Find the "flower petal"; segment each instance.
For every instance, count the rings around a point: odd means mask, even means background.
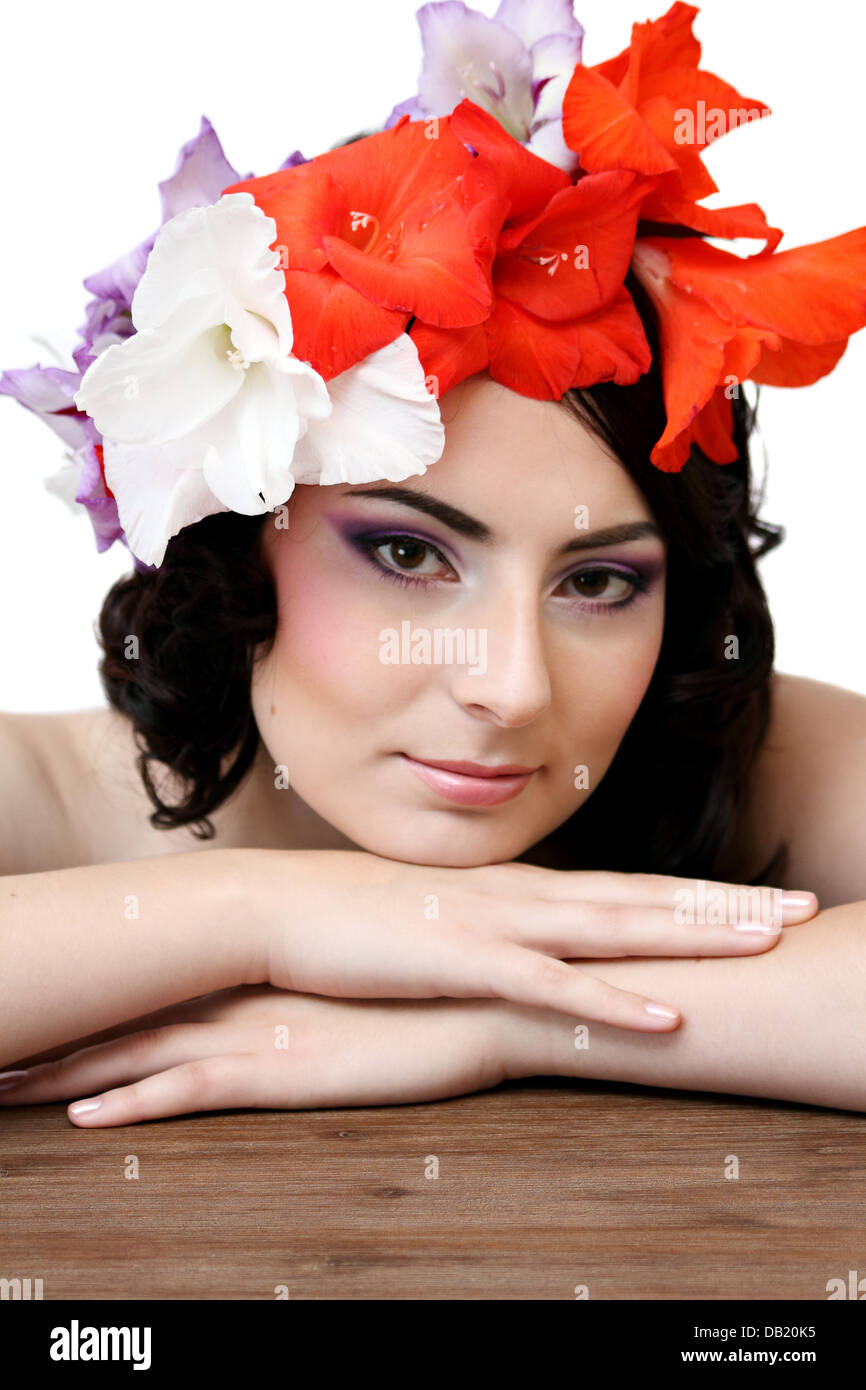
[[[450,129],[464,144],[473,146],[485,158],[500,195],[508,199],[511,205],[507,210],[507,225],[540,213],[556,193],[571,186],[567,174],[529,151],[506,132],[496,120],[471,101],[464,101],[453,112],[450,121]]]
[[[334,410],[327,419],[311,423],[296,447],[292,470],[298,482],[317,482],[323,485],[372,481],[385,478],[395,482],[422,473],[442,456],[445,438],[437,399],[425,387],[425,374],[415,345],[405,333],[328,383]]]
[[[645,125],[661,147],[665,148],[676,162],[677,173],[664,176],[665,181],[675,186],[680,196],[692,200],[703,198],[719,190],[703,162],[698,148],[694,145],[676,143],[673,137],[676,129],[678,107],[675,99],[659,95],[640,102],[640,115]]]
[[[132,318],[137,330],[158,328],[186,301],[195,299],[211,305],[211,324],[231,323],[236,344],[249,360],[259,360],[264,352],[288,353],[292,347],[291,318],[285,298],[285,277],[270,246],[276,237],[276,227],[247,193],[226,195],[212,206],[188,209],[167,223],[159,233],[132,303]],[[273,326],[279,344],[263,336],[254,315]]]
[[[666,147],[676,155],[677,144],[686,144],[699,151],[730,130],[771,115],[770,109],[760,102],[743,96],[731,85],[712,73],[698,69],[665,67],[653,73],[641,72],[640,91],[641,108],[655,97],[665,98],[676,113],[664,140]],[[720,113],[722,120],[713,113]]]
[[[816,345],[799,343],[781,337],[779,348],[774,351],[770,345],[766,345],[758,363],[750,373],[751,379],[761,384],[785,387],[796,387],[811,384],[832,371],[847,347],[848,339]]]
[[[556,118],[537,125],[525,147],[531,153],[570,175],[574,175],[579,165],[579,158],[575,152],[570,150],[563,137],[561,120]]]
[[[259,514],[285,502],[292,492],[295,481],[292,468],[294,450],[303,426],[295,395],[296,371],[284,371],[259,362],[248,369],[243,389],[222,412],[199,430],[196,437],[210,444],[203,465],[205,479],[213,493],[231,510],[247,515]],[[309,373],[311,368],[294,360],[294,368]]]
[[[708,402],[695,418],[690,428],[689,453],[691,440],[696,443],[708,459],[719,464],[734,462],[739,454],[733,436],[733,413],[731,399],[726,395],[724,386],[719,386],[713,392]]]
[[[314,272],[289,270],[286,274],[286,292],[294,324],[294,354],[307,362],[328,381],[396,338],[404,331],[410,317],[408,312],[385,309],[373,303],[353,288],[327,265],[322,271]]]
[[[201,471],[206,448],[191,449],[187,440],[153,446],[133,446],[106,441],[104,463],[106,480],[116,498],[118,514],[131,552],[143,563],[155,566],[162,565],[168,540],[184,528],[212,514],[228,510],[210,490]]]
[[[539,122],[551,118],[561,119],[563,98],[575,66],[581,62],[582,32],[579,36],[552,32],[538,39],[530,48],[533,71],[533,84],[536,89],[543,82],[536,99],[533,126]]]
[[[419,83],[418,100],[423,109],[435,115],[447,116],[462,99],[467,97],[494,116],[516,140],[526,140],[533,117],[532,64],[526,46],[508,26],[469,8],[458,0],[423,5],[416,15],[421,31],[424,55]]]
[[[214,128],[206,117],[202,115],[199,133],[181,147],[174,173],[167,179],[159,183],[164,223],[188,208],[209,205],[217,201],[224,188],[239,181],[241,177],[228,162]]]
[[[75,409],[74,398],[80,382],[78,374],[54,367],[34,366],[30,368],[6,370],[0,376],[0,394],[10,396],[42,419],[68,445],[77,449],[88,440],[86,416]]]
[[[147,239],[100,271],[88,276],[84,281],[84,287],[98,299],[111,299],[120,307],[129,307],[135,290],[145,270],[149,254],[152,249],[156,233],[152,233]]]
[[[623,286],[611,303],[594,315],[576,320],[575,327],[580,356],[579,364],[570,385],[574,388],[588,387],[603,381],[611,381],[620,385],[633,384],[651,365],[652,355],[640,317],[628,290]]]
[[[780,339],[769,331],[745,326],[738,328],[731,339],[725,344],[722,372],[723,378],[676,442],[676,448],[687,456],[694,441],[707,458],[719,465],[736,461],[738,450],[733,435],[732,391],[751,376],[765,344],[775,349],[780,345]]]
[[[122,343],[109,347],[86,371],[74,402],[92,417],[101,433],[108,439],[129,444],[155,444],[182,437],[221,410],[243,385],[243,371],[233,369],[226,355],[230,345],[226,327],[205,328],[201,320],[210,318],[207,302],[186,301],[162,330],[143,330]]]
[[[593,69],[580,65],[575,68],[564,97],[562,120],[564,140],[579,155],[582,168],[591,173],[614,169],[629,169],[651,175],[677,170],[677,162],[657,139],[627,98],[606,78]]]
[[[701,56],[701,44],[691,32],[691,26],[699,11],[697,7],[676,1],[667,12],[656,20],[633,24],[630,45],[616,57],[601,64],[595,65],[595,69],[617,85],[629,75],[630,65],[636,65],[639,75],[646,76],[672,68],[697,67]]]
[[[75,458],[82,461],[75,501],[86,508],[96,538],[98,553],[104,551],[118,539],[125,540],[119,519],[116,500],[104,478],[104,447],[100,444],[91,444],[77,451]]]
[[[427,379],[435,386],[433,394],[440,398],[455,385],[467,377],[485,369],[489,362],[489,349],[485,325],[476,325],[463,329],[439,329],[416,320],[409,331],[409,336],[415,344]]]
[[[500,236],[501,251],[494,265],[494,286],[497,294],[522,305],[533,314],[560,323],[598,310],[613,298],[625,278],[633,249],[639,206],[649,184],[624,169],[587,176],[555,195],[539,217]]]
[[[785,251],[742,258],[694,238],[669,239],[663,243],[673,281],[691,296],[699,296],[720,313],[741,322],[769,329],[795,341],[816,345],[841,340],[866,325],[866,226],[833,238]],[[653,244],[662,239],[648,238],[642,244]]]
[[[667,253],[675,239],[647,238],[636,241],[632,265],[636,274],[652,300],[658,317],[663,389],[667,423],[651,454],[651,461],[664,471],[678,471],[688,456],[690,440],[682,435],[708,401],[723,375],[726,345],[736,333],[736,324],[723,318],[699,297],[687,294],[672,283]]]
[[[518,393],[542,400],[559,400],[574,380],[580,361],[579,331],[577,322],[553,323],[536,317],[517,304],[497,295],[492,314],[486,324],[490,360],[489,371],[494,380]]]
[[[349,195],[325,161],[331,156],[326,154],[304,164],[243,181],[231,188],[225,197],[244,191],[254,198],[257,206],[276,222],[279,244],[284,250],[284,268],[289,271],[297,270],[316,271],[328,264],[322,244],[323,234],[339,230],[344,207],[348,205]]]
[[[548,35],[566,36],[575,44],[579,45],[585,32],[573,13],[573,0],[534,0],[528,5],[525,0],[501,0],[492,20],[505,25],[515,33],[528,50]],[[578,53],[574,61],[580,61]]]
[[[406,227],[399,257],[388,261],[350,246],[341,238],[326,236],[323,241],[332,268],[350,285],[371,302],[386,309],[405,310],[426,322],[449,327],[467,326],[482,321],[489,310],[491,295],[489,287],[467,247],[459,243],[457,234],[465,225],[465,216],[458,206],[443,199],[431,212],[422,237]]]
[[[389,129],[399,121],[403,115],[409,115],[410,120],[423,120],[427,113],[419,105],[417,96],[408,98],[394,106],[384,124],[382,129]]]
[[[772,252],[783,236],[782,230],[769,225],[762,209],[756,204],[748,204],[725,208],[705,208],[680,197],[659,190],[641,209],[641,218],[650,218],[656,199],[661,203],[663,216],[660,220],[691,228],[707,235],[720,238],[746,238],[765,241],[762,251]]]

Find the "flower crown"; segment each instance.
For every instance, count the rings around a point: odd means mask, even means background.
[[[140,569],[161,566],[169,539],[208,515],[229,510],[252,516],[284,505],[296,484],[399,480],[425,472],[445,448],[438,397],[480,370],[520,394],[547,401],[603,381],[632,384],[651,366],[651,351],[625,279],[631,269],[657,314],[666,426],[650,455],[658,469],[679,471],[695,446],[718,465],[735,460],[731,383],[805,386],[832,370],[854,332],[866,325],[866,228],[778,253],[781,235],[755,203],[710,210],[700,201],[718,189],[701,161],[704,147],[733,127],[770,113],[700,66],[694,7],[676,2],[661,19],[633,25],[629,48],[592,68],[581,62],[583,31],[568,0],[503,0],[492,20],[454,0],[419,9],[424,56],[418,94],[394,108],[382,129],[307,160],[297,149],[274,174],[241,177],[228,163],[210,122],[182,149],[174,175],[161,184],[163,226],[140,246],[83,283],[91,295],[71,368],[38,366],[2,374],[0,389],[40,415],[69,447],[69,466],[46,484],[64,496],[73,469],[75,502],[88,508],[100,552],[122,538]],[[748,258],[712,246],[707,238],[762,240],[763,246]]]

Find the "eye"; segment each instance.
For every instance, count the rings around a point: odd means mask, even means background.
[[[563,581],[563,585],[573,585],[574,589],[567,596],[577,597],[602,606],[617,606],[629,600],[641,586],[637,575],[631,575],[607,568],[594,568],[572,574]]]
[[[367,541],[365,545],[374,562],[386,571],[399,576],[416,577],[423,580],[448,579],[453,573],[451,567],[441,554],[429,543],[408,535],[396,535]]]

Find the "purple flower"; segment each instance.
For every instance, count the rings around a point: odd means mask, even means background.
[[[407,112],[412,120],[448,115],[466,97],[494,116],[511,135],[538,156],[573,174],[577,166],[577,156],[564,142],[561,125],[562,100],[575,65],[581,61],[583,29],[574,16],[572,0],[502,0],[491,19],[456,0],[424,4],[416,13],[422,37],[423,61],[418,93],[393,107],[384,127],[390,128]]]
[[[68,462],[45,480],[46,489],[71,505],[82,503],[87,508],[94,531],[99,552],[106,550],[116,539],[124,539],[114,499],[108,494],[96,450],[100,437],[93,422],[74,406],[73,397],[80,384],[81,373],[54,367],[35,367],[6,371],[0,377],[0,393],[11,396],[42,419],[68,446]]]
[[[73,398],[80,385],[81,373],[54,367],[35,366],[27,369],[11,369],[0,374],[0,393],[11,396],[40,417],[74,451],[87,442],[86,416],[77,411]]]
[[[96,451],[97,443],[91,440],[78,454],[81,464],[74,500],[86,507],[93,527],[99,552],[106,550],[117,539],[126,539],[120,525],[115,498],[108,494],[100,461]],[[96,428],[88,421],[95,436]]]

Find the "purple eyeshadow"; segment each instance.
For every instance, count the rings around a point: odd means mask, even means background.
[[[411,523],[402,523],[394,518],[386,518],[379,523],[369,518],[346,518],[326,513],[327,518],[344,541],[359,551],[362,542],[382,543],[395,536],[415,540],[442,554],[449,563],[459,565],[459,555],[437,537],[419,530]],[[635,582],[638,588],[645,590],[654,584],[664,568],[665,555],[655,555],[628,560],[608,558],[602,547],[596,555],[575,556],[569,568],[565,569],[558,582],[562,582],[573,575],[597,570],[608,569]]]
[[[439,539],[419,531],[411,524],[405,525],[393,519],[377,524],[370,520],[341,520],[335,517],[329,519],[344,540],[350,544],[365,541],[382,543],[393,537],[405,537],[430,546],[450,560],[451,553],[448,547]],[[457,555],[453,552],[453,560],[457,560]]]

